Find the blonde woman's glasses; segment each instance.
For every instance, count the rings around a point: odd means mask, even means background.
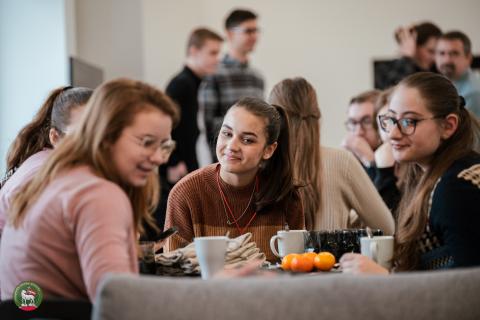
[[[171,139],[158,143],[157,140],[150,137],[146,137],[142,138],[136,137],[138,144],[143,148],[153,154],[158,150],[160,149],[162,156],[168,158],[172,153],[175,149],[176,145],[175,141]]]

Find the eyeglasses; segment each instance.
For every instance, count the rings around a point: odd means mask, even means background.
[[[434,119],[441,118],[441,116],[436,116],[429,118],[417,119],[409,118],[405,118],[397,119],[393,117],[385,115],[379,115],[378,118],[381,129],[386,133],[390,133],[394,126],[396,126],[402,134],[406,135],[410,135],[414,134],[417,124],[418,123],[425,120],[430,120]]]
[[[137,139],[137,143],[143,148],[153,154],[159,149],[160,149],[162,156],[166,158],[170,157],[170,156],[175,149],[176,145],[176,143],[174,140],[170,139],[166,141],[159,143],[157,143],[155,139],[151,139],[153,138],[147,136],[143,138],[135,137]]]
[[[373,127],[373,121],[371,117],[367,116],[365,116],[358,121],[353,119],[350,119],[345,122],[345,125],[348,131],[355,131],[357,126],[360,125],[361,128],[365,130],[365,129],[369,129]]]
[[[248,35],[252,35],[258,33],[260,33],[260,29],[258,28],[249,28],[235,27],[231,29],[232,31],[237,32],[243,33]]]

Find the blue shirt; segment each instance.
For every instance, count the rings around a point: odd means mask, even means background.
[[[453,82],[458,91],[458,93],[464,97],[466,101],[466,107],[480,119],[480,74],[476,73],[470,69],[457,80]]]

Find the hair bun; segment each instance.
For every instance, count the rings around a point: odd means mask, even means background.
[[[466,104],[466,102],[463,96],[460,95],[459,97],[460,99],[460,108],[464,108]]]

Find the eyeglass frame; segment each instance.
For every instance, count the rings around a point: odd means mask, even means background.
[[[422,121],[442,118],[445,116],[435,116],[428,118],[424,118],[418,119],[405,117],[403,118],[397,119],[394,117],[390,116],[386,114],[381,114],[383,115],[378,115],[378,119],[379,127],[386,133],[390,133],[391,129],[387,131],[386,127],[384,127],[382,120],[387,119],[391,120],[393,123],[398,129],[400,133],[406,136],[409,136],[414,134],[416,130],[417,124]],[[400,122],[405,120],[412,121],[413,127],[413,132],[409,133],[404,132],[404,128],[400,123]]]
[[[141,138],[136,136],[132,136],[137,140],[137,144],[140,146],[144,149],[150,151],[153,155],[159,148],[161,152],[163,157],[168,158],[169,158],[175,149],[176,147],[176,141],[172,139],[169,139],[165,141],[160,143],[161,144],[152,143],[152,145],[146,145],[151,141],[144,139],[148,137]]]
[[[240,32],[244,34],[251,35],[255,34],[259,34],[261,30],[257,27],[258,28],[246,28],[239,26],[237,26],[230,29],[234,32]]]
[[[367,115],[363,117],[359,121],[352,119],[348,119],[344,124],[347,130],[351,132],[355,131],[356,127],[359,125],[364,130],[372,128],[374,128],[375,124],[373,123],[376,121],[369,116]],[[353,125],[353,127],[351,128],[349,128],[349,124]],[[366,122],[368,123],[364,122],[369,119],[370,123]]]

